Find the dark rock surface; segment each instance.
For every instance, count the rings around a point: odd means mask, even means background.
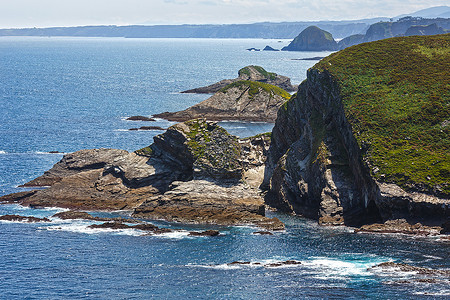
[[[291,60],[298,60],[313,61],[317,61],[322,59],[325,57],[311,57],[307,58],[293,59]]]
[[[377,224],[364,225],[360,227],[362,228],[355,229],[355,232],[381,233],[395,233],[415,235],[426,235],[424,236],[433,235],[437,235],[441,233],[442,228],[437,226],[432,227],[423,225],[419,223],[414,224],[410,224],[404,219],[397,219],[395,220],[389,220],[382,224],[375,223]]]
[[[191,232],[190,231],[189,236],[217,236],[221,233],[219,231],[215,230],[206,230],[208,231],[198,232]]]
[[[263,50],[264,51],[281,51],[278,49],[276,49],[267,45]]]
[[[402,263],[389,262],[385,262],[372,267],[371,266],[370,270],[377,271],[385,271],[408,272],[413,272],[419,275],[428,275],[437,276],[450,277],[450,270],[433,269],[429,268],[419,267],[406,264]]]
[[[310,26],[302,31],[288,46],[282,48],[282,51],[333,51],[338,50],[338,46],[336,42],[330,33],[319,28],[315,26]]]
[[[142,126],[138,128],[132,128],[128,129],[131,131],[146,130],[164,130],[162,131],[167,130],[159,126]]]
[[[199,118],[204,118],[214,121],[231,120],[250,121],[273,122],[275,121],[278,108],[289,99],[291,95],[285,91],[275,86],[269,84],[253,81],[246,80],[234,82],[222,89],[209,98],[201,102],[182,111],[176,112],[167,112],[155,115],[155,117],[166,119],[172,121],[184,121]]]
[[[292,85],[289,78],[285,76],[279,75],[275,73],[268,72],[263,68],[259,66],[248,66],[239,70],[237,78],[233,79],[226,79],[213,84],[208,86],[193,89],[181,92],[184,93],[213,94],[219,91],[223,88],[230,84],[235,82],[244,80],[255,81],[266,83],[277,86],[289,92],[296,91],[297,87]]]
[[[125,120],[136,121],[155,121],[155,119],[149,117],[143,116],[133,116],[129,117]]]
[[[4,216],[0,216],[0,220],[5,221],[15,221],[32,223],[39,222],[51,222],[51,220],[47,218],[39,218],[31,216],[10,215],[2,215]]]
[[[165,233],[172,232],[172,230],[167,228],[160,228],[154,225],[150,224],[141,224],[132,226],[125,224],[121,222],[105,222],[107,223],[97,224],[93,224],[89,226],[88,227],[88,228],[97,229],[112,229],[116,230],[125,229],[136,229],[150,232],[153,234],[161,234]]]
[[[69,210],[71,211],[66,211],[58,213],[57,213],[51,217],[56,217],[62,219],[62,220],[73,219],[77,219],[92,220],[96,221],[113,222],[119,222],[136,223],[140,223],[142,222],[137,220],[131,219],[126,219],[121,217],[113,218],[96,217],[86,212],[81,211],[77,211]]]

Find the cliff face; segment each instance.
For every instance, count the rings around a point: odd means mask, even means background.
[[[323,224],[337,224],[358,225],[383,220],[405,218],[410,221],[442,224],[450,215],[450,203],[448,189],[450,179],[448,168],[450,164],[448,135],[449,99],[445,92],[449,77],[448,54],[449,35],[440,37],[400,38],[359,45],[334,54],[323,60],[308,71],[307,79],[300,85],[298,93],[279,110],[272,136],[262,188],[268,190],[265,202],[283,211],[292,212],[319,220]],[[443,109],[430,111],[432,105]]]
[[[328,74],[310,70],[306,81],[301,84],[297,96],[291,100],[279,110],[277,121],[272,133],[272,140],[266,165],[265,177],[262,187],[270,190],[266,196],[266,202],[270,205],[287,212],[293,212],[314,219],[318,219],[321,224],[345,225],[359,225],[366,222],[373,222],[382,218],[375,204],[377,191],[376,185],[367,174],[366,168],[360,160],[360,151],[346,118],[340,99],[339,88]]]

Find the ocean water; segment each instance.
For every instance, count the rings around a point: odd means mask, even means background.
[[[430,299],[450,297],[449,281],[444,278],[433,283],[423,282],[404,283],[414,278],[414,274],[391,272],[383,273],[371,271],[370,267],[382,262],[391,261],[438,269],[450,269],[450,244],[439,237],[419,238],[405,236],[357,234],[346,228],[325,228],[302,218],[269,212],[268,216],[276,216],[286,223],[286,230],[271,236],[254,235],[255,227],[208,227],[159,222],[151,223],[179,231],[159,236],[148,236],[143,232],[131,229],[121,230],[89,229],[90,221],[70,221],[53,218],[51,223],[27,223],[0,221],[0,299],[147,299],[151,298],[248,299]],[[181,94],[180,91],[213,83],[222,79],[236,77],[239,69],[247,65],[260,65],[270,71],[289,76],[296,85],[306,78],[306,72],[315,62],[292,59],[327,55],[319,52],[251,52],[244,50],[251,47],[263,48],[266,44],[278,49],[288,44],[285,40],[156,39],[66,38],[35,38],[1,37],[0,45],[0,195],[25,190],[16,187],[42,174],[61,158],[63,154],[49,154],[50,151],[69,152],[89,148],[118,148],[132,151],[148,145],[159,131],[131,131],[127,129],[151,124],[166,128],[172,123],[162,120],[152,123],[125,121],[126,116],[139,115],[149,116],[159,112],[180,110],[205,99],[208,95]],[[247,136],[271,130],[273,125],[262,123],[222,122],[223,126],[236,135]],[[61,210],[57,208],[32,209],[15,205],[0,205],[0,215],[13,214],[48,217]],[[211,229],[221,230],[219,237],[189,237],[187,231]],[[300,265],[274,267],[269,264],[293,259],[300,261]],[[130,212],[96,213],[103,216],[126,215]],[[234,261],[248,261],[249,265],[228,265]]]

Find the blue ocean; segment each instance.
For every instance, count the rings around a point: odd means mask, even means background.
[[[450,295],[449,279],[413,280],[417,274],[409,272],[379,272],[370,268],[382,262],[395,262],[442,270],[450,268],[450,243],[441,237],[416,237],[397,235],[354,234],[352,229],[319,227],[315,221],[268,211],[270,217],[276,216],[286,224],[286,230],[270,236],[252,234],[258,229],[250,227],[220,227],[187,225],[157,221],[151,223],[178,231],[155,236],[133,229],[113,230],[88,228],[94,221],[62,220],[50,216],[63,210],[57,208],[33,209],[16,205],[0,205],[0,215],[11,214],[52,218],[52,223],[29,223],[0,221],[0,299],[312,299],[448,299]],[[230,39],[164,39],[0,37],[0,195],[22,191],[18,186],[40,175],[63,157],[63,153],[92,148],[117,148],[132,151],[149,145],[160,131],[131,131],[127,129],[148,125],[166,128],[173,123],[162,120],[150,123],[127,121],[127,117],[135,115],[150,116],[157,113],[180,110],[206,99],[208,95],[183,94],[179,91],[211,84],[225,78],[235,78],[239,69],[248,65],[260,65],[269,71],[288,76],[296,85],[306,78],[306,71],[316,62],[297,59],[328,55],[323,52],[249,52],[247,48],[282,47],[288,45],[288,40]],[[232,133],[242,137],[270,131],[274,125],[263,123],[221,122],[222,126]],[[218,229],[222,234],[216,237],[188,237],[189,230]],[[131,212],[94,212],[98,216],[128,216]],[[277,266],[277,262],[296,260],[302,264]],[[241,265],[229,264],[235,261],[249,262]]]

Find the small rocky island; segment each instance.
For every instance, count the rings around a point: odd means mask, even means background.
[[[155,115],[154,117],[166,119],[170,121],[184,121],[199,118],[205,118],[213,121],[232,120],[247,121],[270,122],[275,122],[277,111],[291,96],[288,92],[276,86],[258,81],[241,80],[232,83],[221,89],[209,98],[182,111],[176,112],[167,112]]]
[[[230,84],[239,81],[252,81],[270,84],[278,87],[284,90],[289,92],[293,92],[297,90],[297,86],[291,84],[290,78],[271,72],[266,71],[265,69],[259,66],[255,66],[251,65],[243,68],[238,71],[238,77],[234,79],[225,79],[211,85],[207,86],[184,91],[182,93],[212,94],[214,94]]]
[[[328,32],[321,29],[316,26],[310,26],[305,29],[287,46],[282,48],[282,51],[334,51],[338,50],[338,44],[334,39],[331,33]]]

